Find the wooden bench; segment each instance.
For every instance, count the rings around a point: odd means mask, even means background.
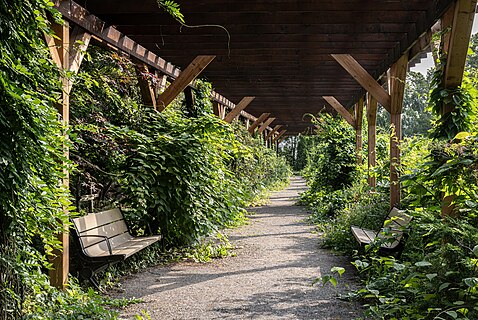
[[[380,245],[379,250],[380,253],[388,254],[399,253],[402,251],[404,243],[404,229],[409,224],[412,219],[412,217],[406,214],[404,210],[400,210],[394,207],[390,212],[383,223],[383,227],[378,231],[371,230],[363,228],[360,226],[352,226],[351,229],[353,235],[361,247],[367,245],[377,243],[375,244]]]
[[[98,284],[94,277],[96,273],[107,268],[108,266],[117,262],[122,261],[139,251],[160,240],[161,236],[137,237],[132,236],[130,233],[120,209],[113,209],[73,219],[72,235],[79,250],[80,262],[80,276],[89,280],[94,286],[98,288]]]

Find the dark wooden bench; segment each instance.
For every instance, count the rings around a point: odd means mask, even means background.
[[[404,229],[409,224],[412,219],[412,217],[406,214],[404,210],[400,210],[394,207],[390,212],[386,218],[381,229],[377,231],[366,229],[359,226],[352,226],[351,229],[353,235],[361,247],[375,243],[380,246],[379,251],[380,253],[389,254],[400,253],[403,248],[404,242]]]
[[[141,250],[160,240],[161,236],[135,237],[131,235],[126,224],[120,209],[117,208],[97,213],[93,213],[79,218],[72,219],[73,225],[72,235],[79,250],[80,264],[80,276],[91,281],[94,286],[98,288],[98,284],[94,277],[96,273],[105,269],[110,265],[122,261]]]

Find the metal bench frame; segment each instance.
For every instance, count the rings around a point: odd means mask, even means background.
[[[95,278],[96,274],[111,265],[124,260],[139,251],[160,240],[162,236],[136,237],[132,236],[121,212],[119,208],[115,208],[110,210],[94,213],[81,217],[72,219],[73,226],[71,234],[78,249],[80,261],[79,260],[80,277],[89,280],[97,289],[99,285]]]

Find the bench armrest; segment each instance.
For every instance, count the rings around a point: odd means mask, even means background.
[[[108,237],[100,235],[79,235],[79,238],[86,238],[88,237],[101,238],[106,242],[108,249],[110,255],[113,255],[112,251],[111,244]]]

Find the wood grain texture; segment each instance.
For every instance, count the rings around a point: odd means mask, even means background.
[[[159,111],[164,110],[192,81],[214,60],[215,56],[197,56],[179,75],[166,89],[158,98],[157,103],[157,107]]]
[[[243,110],[255,99],[255,97],[247,96],[246,96],[236,105],[234,109],[233,109],[228,113],[224,119],[225,122],[230,123],[231,123],[234,118],[238,116],[241,112]]]
[[[351,126],[355,128],[356,126],[356,122],[353,115],[334,97],[330,96],[323,96],[324,100],[338,112]]]

